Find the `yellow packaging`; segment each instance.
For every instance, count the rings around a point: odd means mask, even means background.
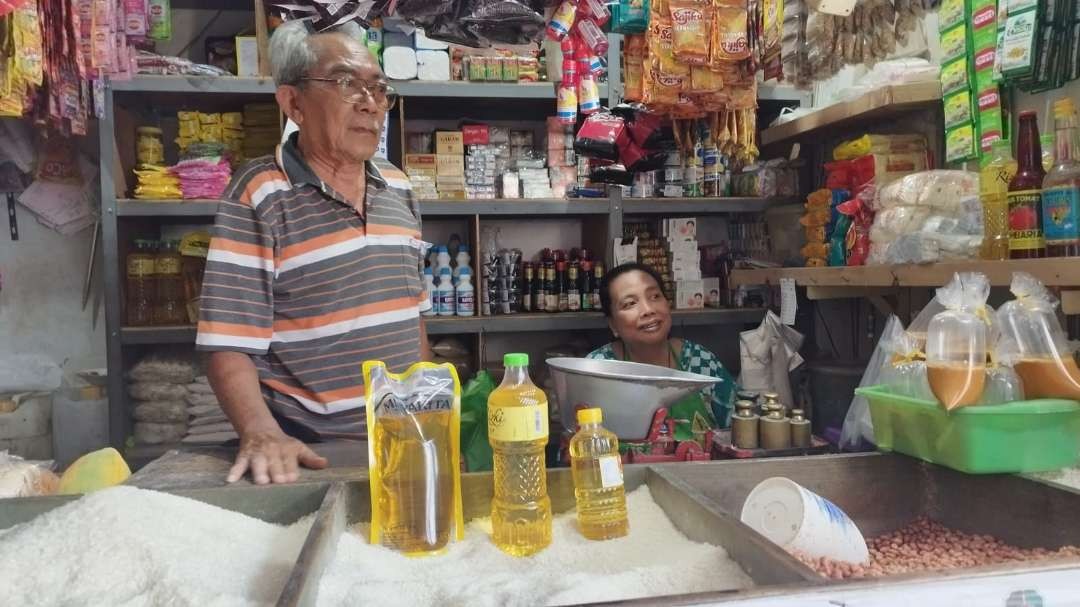
[[[460,382],[454,367],[449,364],[417,363],[401,374],[390,373],[382,361],[366,361],[363,366],[369,439],[369,476],[371,503],[370,544],[385,546],[411,556],[442,554],[451,540],[461,541],[464,533],[460,475]]]

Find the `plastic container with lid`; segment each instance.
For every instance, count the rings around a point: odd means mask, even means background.
[[[156,303],[154,243],[148,240],[139,239],[134,241],[134,248],[128,255],[126,259],[126,324],[130,326],[146,326],[154,323],[154,310]]]
[[[621,459],[617,436],[602,426],[602,410],[597,407],[577,410],[578,430],[569,442],[569,449],[577,509],[577,516],[580,530],[587,539],[602,540],[625,536],[629,530]]]
[[[946,309],[933,317],[927,331],[926,356],[927,376],[933,394],[947,410],[977,404],[981,398],[985,383],[989,320],[986,304],[990,289],[989,280],[981,272],[956,273],[950,283],[936,291],[936,298]]]
[[[893,394],[884,386],[857,388],[856,393],[868,399],[877,447],[884,451],[894,451],[970,474],[1013,473],[1048,471],[1076,465],[1080,448],[1080,402],[1057,399],[1030,400],[991,406],[968,407],[947,413],[935,402]]]
[[[186,301],[184,293],[182,267],[182,259],[179,252],[179,241],[175,240],[161,241],[154,262],[157,294],[154,318],[155,324],[164,325],[174,325],[185,324],[187,320]]]

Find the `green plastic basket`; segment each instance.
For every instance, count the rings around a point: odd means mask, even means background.
[[[890,393],[883,385],[856,389],[856,393],[868,398],[876,443],[880,450],[897,452],[972,474],[1034,472],[1052,470],[1075,465],[1080,455],[1080,401],[1049,399],[1020,401],[998,405],[964,407],[949,413],[937,403]]]

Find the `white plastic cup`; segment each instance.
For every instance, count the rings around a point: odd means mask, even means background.
[[[797,483],[785,477],[773,477],[760,482],[747,497],[740,515],[741,521],[786,550],[799,552],[811,558],[826,557],[833,560],[859,564],[869,562],[869,554],[864,537],[852,520],[832,502],[808,490]]]

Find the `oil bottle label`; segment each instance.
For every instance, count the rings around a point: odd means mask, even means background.
[[[620,457],[615,455],[598,457],[602,487],[606,489],[624,485],[623,474]]]
[[[1042,224],[1047,244],[1076,244],[1080,239],[1080,225],[1077,220],[1080,215],[1080,188],[1067,186],[1047,189],[1042,190],[1042,199],[1043,211]]]
[[[1023,250],[1040,249],[1045,246],[1039,210],[1041,199],[1041,190],[1025,190],[1008,193],[1009,221],[1009,244],[1010,250]]]
[[[543,402],[533,406],[524,407],[520,406],[507,407],[489,406],[488,417],[488,431],[489,439],[506,442],[522,442],[548,438],[548,410],[547,403]]]
[[[155,261],[152,259],[132,259],[127,262],[127,275],[130,277],[141,277],[150,276],[155,273]]]
[[[157,273],[162,275],[171,274],[181,274],[181,262],[179,258],[167,257],[165,258],[158,258],[155,262],[155,269]]]

